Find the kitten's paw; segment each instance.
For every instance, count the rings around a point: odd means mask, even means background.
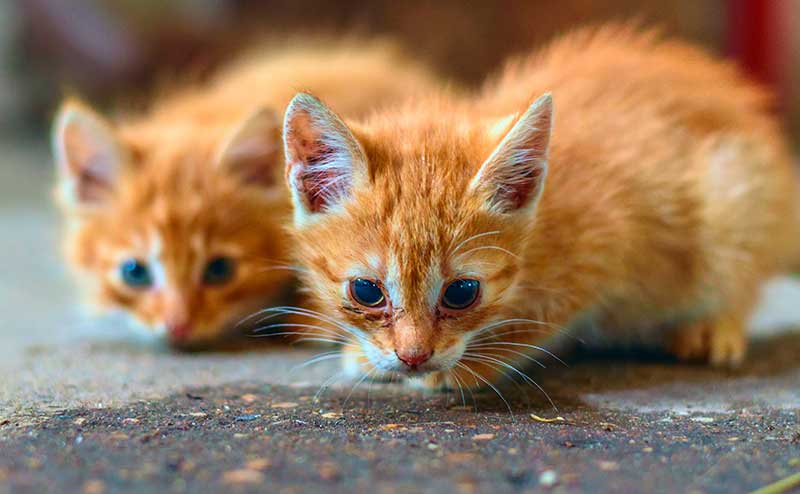
[[[671,347],[672,353],[680,359],[688,361],[704,361],[716,367],[737,367],[743,362],[747,348],[747,341],[743,321],[724,318],[716,321],[702,321],[691,324],[678,329],[674,336]]]

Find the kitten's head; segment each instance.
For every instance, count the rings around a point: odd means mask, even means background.
[[[52,139],[58,176],[57,198],[67,220],[66,250],[69,258],[99,306],[122,310],[153,331],[166,334],[173,346],[185,348],[200,345],[218,338],[249,312],[280,297],[290,283],[290,270],[284,269],[287,246],[281,226],[289,214],[289,204],[281,178],[283,168],[279,119],[269,110],[258,111],[237,126],[176,120],[164,121],[148,120],[117,128],[86,107],[73,101],[63,105],[55,120]]]
[[[463,357],[468,341],[513,311],[513,288],[523,259],[519,256],[529,240],[535,212],[545,181],[553,105],[549,94],[539,98],[521,117],[477,124],[474,117],[436,102],[426,116],[409,109],[350,128],[313,96],[299,94],[288,107],[283,129],[288,179],[294,207],[294,229],[300,261],[309,269],[303,278],[321,311],[334,316],[338,331],[355,339],[369,362],[378,370],[410,375],[453,368]]]

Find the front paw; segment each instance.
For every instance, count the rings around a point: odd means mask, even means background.
[[[747,346],[747,341],[743,321],[729,318],[723,318],[713,321],[702,321],[682,327],[675,333],[671,347],[671,352],[681,360],[690,361],[704,361],[715,367],[725,367],[734,368],[740,365],[744,359]]]

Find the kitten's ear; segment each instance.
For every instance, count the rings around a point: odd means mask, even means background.
[[[308,94],[300,93],[293,98],[287,109],[284,124],[284,144],[286,160],[286,175],[292,194],[295,210],[295,221],[301,223],[314,215],[329,211],[351,195],[353,188],[367,181],[366,159],[362,148],[352,133],[341,119],[316,98]]]
[[[51,142],[55,163],[59,177],[61,198],[70,206],[93,207],[102,204],[113,191],[116,182],[127,159],[127,155],[115,136],[111,127],[103,118],[87,107],[74,101],[68,101],[62,105],[55,118],[51,136]]]
[[[548,93],[536,100],[516,122],[482,166],[470,184],[471,188],[484,195],[487,206],[494,211],[509,213],[528,207],[534,208],[542,192],[547,172],[547,163],[553,115],[552,96]]]
[[[229,134],[220,147],[216,159],[217,165],[239,176],[245,183],[267,187],[275,185],[280,177],[282,165],[281,126],[280,117],[272,110],[265,107],[254,112]]]

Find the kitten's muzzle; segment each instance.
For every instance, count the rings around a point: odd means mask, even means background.
[[[414,371],[418,370],[418,367],[428,361],[433,356],[433,351],[413,348],[415,349],[411,349],[395,350],[395,353],[398,359],[410,370]]]

